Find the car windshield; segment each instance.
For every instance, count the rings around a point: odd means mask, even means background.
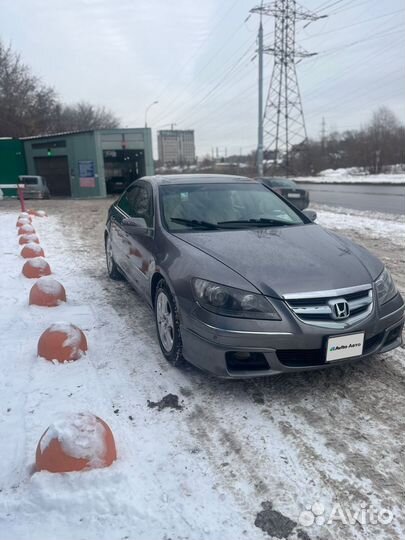
[[[296,188],[297,186],[295,182],[289,179],[279,178],[275,178],[269,177],[271,178],[262,178],[261,181],[262,181],[266,184],[272,187],[291,188]]]
[[[261,184],[253,183],[225,183],[221,184],[203,183],[188,185],[181,184],[160,186],[160,197],[163,222],[169,231],[184,231],[196,229],[206,230],[221,229],[231,229],[260,227],[287,226],[303,224],[304,220],[291,208],[272,192]]]

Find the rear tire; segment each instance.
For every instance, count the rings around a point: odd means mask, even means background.
[[[110,236],[106,234],[105,243],[105,248],[107,267],[107,272],[110,278],[118,281],[123,280],[123,276],[115,262],[113,258],[111,242]]]
[[[165,281],[162,278],[157,285],[155,292],[154,303],[154,309],[157,332],[160,348],[167,361],[178,368],[184,364],[184,359],[182,353],[183,349],[180,328],[177,305],[175,299]]]

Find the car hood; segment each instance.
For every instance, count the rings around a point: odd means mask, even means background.
[[[314,224],[298,226],[223,231],[189,232],[175,235],[181,239],[216,259],[241,275],[265,295],[280,297],[286,294],[336,289],[371,283],[383,269],[383,264],[365,249]],[[210,278],[215,282],[215,274]]]

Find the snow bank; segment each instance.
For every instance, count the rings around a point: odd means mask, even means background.
[[[80,413],[64,415],[54,421],[45,433],[41,441],[40,447],[41,453],[48,447],[52,440],[57,439],[60,443],[65,454],[77,459],[86,459],[90,461],[91,467],[101,467],[104,463],[107,450],[106,445],[106,435],[105,428],[92,413]]]
[[[322,171],[317,176],[297,177],[293,179],[297,182],[312,183],[325,183],[348,184],[375,184],[379,185],[383,184],[394,185],[405,185],[405,173],[395,174],[384,174],[370,175],[360,171],[358,168],[352,168],[350,169],[329,169]]]
[[[310,205],[317,211],[317,218],[316,222],[321,225],[336,230],[352,230],[376,239],[388,239],[394,244],[403,247],[405,246],[405,223],[402,216],[397,216],[386,214],[355,211],[351,211],[341,208],[332,208],[325,206]]]

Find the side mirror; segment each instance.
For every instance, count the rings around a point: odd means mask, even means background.
[[[130,233],[135,234],[143,235],[147,235],[149,231],[147,224],[144,218],[136,217],[132,217],[128,218],[124,218],[121,223],[125,230]]]
[[[317,219],[317,215],[316,211],[308,209],[309,210],[303,210],[303,214],[309,219],[313,222]]]

